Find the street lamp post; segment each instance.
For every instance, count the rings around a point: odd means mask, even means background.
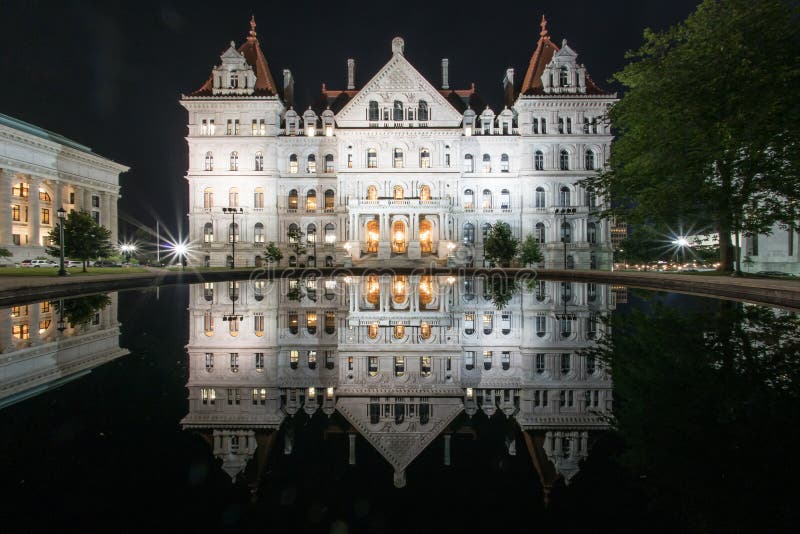
[[[235,220],[235,215],[244,213],[242,208],[226,207],[222,208],[223,213],[230,214],[232,215],[232,219],[231,228],[229,232],[232,247],[231,266],[230,264],[231,269],[235,269],[235,244],[239,235],[236,231]]]
[[[65,268],[64,261],[64,225],[66,217],[66,211],[62,206],[57,210],[57,214],[59,221],[59,232],[60,254],[60,267],[58,273],[59,276],[65,276],[68,274]]]
[[[557,216],[562,214],[562,222],[560,230],[561,234],[561,240],[563,243],[563,256],[564,254],[563,262],[563,266],[564,270],[567,270],[567,238],[565,230],[566,228],[566,216],[569,214],[574,214],[577,210],[574,208],[556,208],[554,212]]]

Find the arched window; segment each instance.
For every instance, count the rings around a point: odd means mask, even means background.
[[[374,185],[370,185],[367,189],[367,200],[377,200],[378,196],[378,192],[376,187]]]
[[[532,127],[534,135],[539,133],[539,119],[537,118],[533,118],[532,121]]]
[[[586,170],[595,170],[595,156],[593,150],[587,149],[585,153],[585,166]]]
[[[307,311],[306,314],[306,318],[307,332],[310,334],[316,334],[317,330],[317,313],[313,311]],[[309,365],[312,361],[312,352],[313,352],[313,363],[316,364],[316,353],[315,351],[309,351]],[[310,364],[309,368],[313,368]]]
[[[255,153],[254,170],[257,171],[262,171],[263,169],[263,155],[261,151]]]
[[[264,228],[263,224],[259,222],[255,224],[254,229],[254,243],[258,243],[263,244],[265,241]]]
[[[309,243],[315,243],[316,241],[316,225],[312,223],[311,223],[307,225],[306,236],[306,241]]]
[[[316,190],[312,189],[307,192],[306,197],[306,211],[314,211],[317,209]]]
[[[289,266],[291,267],[295,267],[297,264],[297,260],[296,256],[292,255],[290,255],[288,259]]]
[[[213,227],[212,223],[205,223],[204,228],[204,243],[212,243],[214,239],[213,238]]]
[[[430,151],[425,148],[420,149],[420,168],[430,168],[431,164],[430,157]]]
[[[336,240],[335,227],[333,223],[327,223],[324,228],[325,234],[324,239],[326,244],[334,244]]]
[[[238,223],[231,223],[229,226],[228,239],[229,243],[238,242],[239,240],[239,227]]]
[[[379,106],[377,101],[370,101],[368,111],[368,121],[379,121]]]
[[[419,197],[420,195],[420,200],[429,200],[431,199],[431,195],[430,188],[428,185],[422,185],[420,188]]]
[[[535,189],[535,208],[544,208],[546,205],[546,195],[545,191],[543,187],[540,186]]]
[[[482,193],[482,209],[492,209],[492,194],[490,190],[484,189]]]
[[[238,188],[234,187],[229,189],[229,207],[239,207],[239,193]]]
[[[420,100],[418,106],[418,120],[423,122],[429,120],[429,111],[427,102],[423,100]]]
[[[396,99],[393,104],[393,121],[403,121],[403,116],[404,110],[402,102]]]
[[[292,174],[297,174],[298,172],[298,158],[296,154],[291,154],[289,157],[289,173]]]
[[[468,173],[474,173],[474,157],[470,154],[464,155],[463,168],[464,166],[463,172]]]
[[[325,156],[325,163],[324,172],[330,174],[330,173],[334,173],[334,157],[332,154],[328,154],[326,155]]]
[[[505,173],[509,172],[509,158],[508,154],[502,154],[501,157],[501,172]]]
[[[567,66],[562,66],[559,72],[559,84],[561,87],[565,87],[569,85],[569,72]]]
[[[590,221],[587,225],[587,239],[588,243],[593,244],[597,244],[597,230],[596,223]]]
[[[475,240],[475,226],[471,223],[466,223],[463,227],[463,240],[464,244],[474,244]]]
[[[510,210],[510,193],[508,189],[503,189],[501,192],[500,202],[501,204],[501,209],[506,210]]]
[[[537,243],[541,244],[545,244],[545,228],[544,223],[540,222],[535,225],[534,237]]]
[[[208,171],[213,171],[213,153],[209,151],[205,155],[205,170]]]
[[[568,222],[562,222],[561,227],[561,241],[567,243],[572,243],[572,225]]]
[[[235,151],[230,153],[230,171],[238,171],[238,152]]]
[[[484,241],[487,239],[491,232],[492,226],[490,223],[486,222],[481,226],[482,234],[482,240]],[[484,288],[486,289],[487,287],[485,284]]]
[[[213,188],[204,188],[204,208],[209,209],[213,208]]]
[[[316,158],[314,154],[309,154],[307,158],[307,167],[306,172],[309,173],[316,173]]]
[[[403,339],[405,336],[405,329],[404,325],[395,325],[394,328],[393,337],[396,339]]]
[[[559,160],[560,166],[560,170],[569,170],[569,154],[567,150],[562,149],[560,152],[560,156]]]
[[[596,207],[597,203],[597,196],[592,188],[588,186],[585,192],[586,198],[586,205],[589,207]]]
[[[540,170],[538,171],[544,170],[544,163],[543,152],[539,150],[537,150],[534,154],[534,162],[535,170]]]
[[[395,185],[393,189],[393,198],[397,200],[401,200],[404,199],[404,190],[402,186],[398,185]]]
[[[297,235],[299,234],[300,230],[298,225],[294,223],[291,223],[288,228],[287,235],[291,237],[288,239],[290,243],[297,243],[298,241]]]
[[[376,149],[371,148],[367,150],[367,168],[377,168],[377,153]]]
[[[368,325],[367,335],[369,339],[377,339],[379,331],[379,327],[378,323],[372,323]],[[376,366],[375,373],[377,373],[377,363]],[[369,375],[374,377],[374,374]],[[372,359],[372,357],[369,358]]]
[[[393,151],[393,168],[403,168],[404,164],[404,155],[403,150],[399,148],[395,148]]]
[[[213,301],[214,293],[214,288],[215,284],[210,282],[206,282],[205,284],[204,282],[204,299],[207,301]]]
[[[298,207],[298,192],[296,189],[292,189],[289,193],[288,198],[288,210],[296,210]]]
[[[324,194],[324,209],[327,211],[332,211],[335,206],[335,192],[331,189],[327,189]]]
[[[564,207],[568,207],[571,205],[570,190],[567,186],[561,186],[559,194],[559,200],[560,206]]]
[[[474,193],[472,189],[468,189],[464,191],[464,196],[463,200],[465,209],[474,209],[475,207],[474,201],[475,201],[474,197]]]
[[[491,171],[491,156],[488,154],[483,154],[482,159],[482,172],[485,173],[490,173]]]

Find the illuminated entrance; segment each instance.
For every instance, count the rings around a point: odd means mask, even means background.
[[[403,254],[407,252],[407,236],[406,227],[403,221],[398,221],[393,222],[392,229],[392,252],[396,254]]]
[[[424,254],[428,254],[432,253],[433,245],[432,239],[433,233],[433,224],[428,220],[421,220],[419,224],[419,233],[421,253]]]
[[[367,222],[366,227],[366,239],[367,237],[366,246],[366,253],[377,253],[380,234],[379,229],[380,231],[379,222],[376,220],[372,220]]]

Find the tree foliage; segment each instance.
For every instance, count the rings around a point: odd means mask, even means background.
[[[287,235],[289,242],[289,246],[297,255],[301,255],[306,253],[306,248],[303,242],[303,238],[305,234],[302,230],[295,226],[291,228],[287,231]]]
[[[89,324],[93,319],[96,313],[108,306],[111,302],[110,297],[106,294],[96,294],[87,296],[68,299],[63,300],[63,309],[59,300],[54,303],[56,312],[63,317],[66,322],[74,326]]]
[[[663,32],[645,31],[643,47],[627,55],[631,62],[614,78],[625,87],[625,95],[608,113],[618,135],[612,147],[608,170],[583,182],[614,201],[606,213],[636,223],[651,221],[671,223],[676,220],[719,233],[722,268],[731,269],[733,261],[732,232],[765,233],[776,223],[788,225],[797,220],[800,206],[800,180],[796,180],[800,161],[800,91],[793,89],[800,85],[800,30],[796,8],[781,0],[706,0],[683,22]]]
[[[64,221],[64,248],[66,257],[83,261],[83,270],[86,271],[86,262],[93,258],[104,258],[110,256],[113,252],[111,241],[111,231],[95,222],[91,215],[85,211],[70,211]],[[60,257],[60,222],[50,233],[51,245],[47,248],[48,255]]]
[[[13,255],[8,249],[4,247],[0,247],[0,258],[5,258],[12,257]]]
[[[496,222],[491,228],[484,242],[484,255],[489,262],[497,263],[504,267],[510,266],[511,261],[516,257],[519,249],[519,240],[514,237],[510,226],[504,222]]]
[[[280,250],[275,244],[274,242],[269,242],[265,249],[265,257],[269,263],[279,263],[283,256],[282,252]]]
[[[543,262],[544,258],[538,243],[534,237],[535,236],[529,234],[523,241],[520,246],[520,260],[523,265],[528,265]]]

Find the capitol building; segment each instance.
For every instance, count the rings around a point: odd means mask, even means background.
[[[304,109],[294,107],[294,77],[285,69],[279,86],[258,41],[255,20],[243,45],[231,42],[201,88],[181,98],[188,117],[190,238],[197,253],[191,261],[198,265],[260,266],[268,243],[279,246],[290,266],[374,265],[388,260],[397,265],[431,264],[452,259],[454,263],[481,265],[484,239],[492,224],[507,222],[519,240],[533,234],[545,254],[544,267],[611,268],[610,223],[593,215],[606,201],[580,185],[581,180],[602,168],[608,157],[612,134],[604,117],[617,96],[598,87],[565,39],[559,45],[552,39],[543,16],[538,43],[521,80],[510,67],[503,77],[503,109],[490,109],[473,86],[462,90],[449,85],[448,59],[441,59],[441,80],[435,83],[424,78],[406,57],[404,40],[396,36],[387,50],[388,62],[363,84],[357,83],[354,59],[343,62],[344,88],[333,90],[323,84],[318,98]],[[306,255],[295,254],[296,244],[306,245]]]

